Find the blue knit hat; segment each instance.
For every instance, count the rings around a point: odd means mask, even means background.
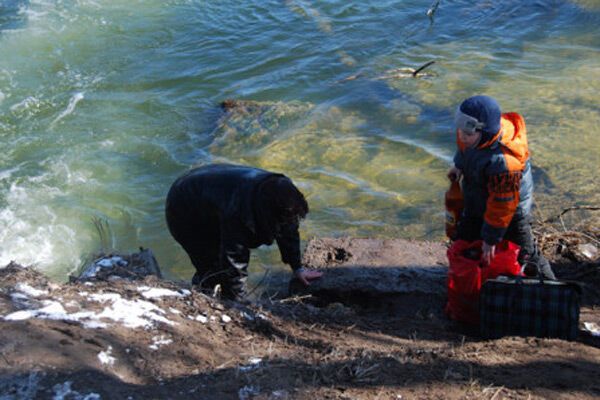
[[[501,124],[501,110],[499,105],[495,99],[491,97],[483,95],[478,95],[466,99],[460,104],[459,111],[478,120],[483,126],[481,130],[483,134],[480,143],[484,143],[491,139],[500,130]]]

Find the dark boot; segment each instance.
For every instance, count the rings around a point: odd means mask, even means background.
[[[215,289],[217,285],[223,286],[223,278],[225,274],[223,271],[209,271],[202,273],[197,270],[192,279],[192,284],[197,290],[201,291],[206,294],[211,295],[215,294]]]
[[[246,294],[247,296],[245,285],[246,277],[237,275],[238,276],[230,276],[227,281],[222,282],[222,298],[242,303],[246,303],[247,301]]]

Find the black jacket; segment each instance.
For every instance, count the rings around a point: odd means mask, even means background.
[[[269,179],[276,178],[290,179],[283,175],[252,167],[223,164],[214,164],[193,169],[176,180],[168,193],[166,205],[167,213],[182,221],[195,221],[202,220],[204,224],[202,229],[213,230],[220,233],[221,262],[238,269],[246,266],[249,260],[249,249],[271,244],[276,240],[284,263],[288,264],[295,270],[301,267],[300,244],[298,229],[298,224],[278,225],[274,224],[267,201],[260,193],[261,184]]]

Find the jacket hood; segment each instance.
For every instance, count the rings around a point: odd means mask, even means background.
[[[500,143],[505,150],[505,153],[510,153],[521,165],[521,169],[523,169],[529,157],[528,143],[527,138],[527,132],[524,119],[520,114],[513,112],[502,114],[500,139]]]
[[[478,95],[467,98],[463,101],[459,107],[460,112],[478,121],[481,125],[479,128],[482,134],[481,139],[481,143],[484,143],[488,141],[500,131],[501,127],[501,109],[497,101],[492,97],[484,95]]]

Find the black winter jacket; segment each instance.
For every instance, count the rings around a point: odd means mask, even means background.
[[[167,212],[179,219],[192,221],[200,219],[204,222],[213,220],[218,226],[208,226],[204,225],[203,229],[212,230],[220,233],[221,257],[222,262],[239,269],[249,262],[249,250],[264,245],[270,245],[276,240],[284,263],[289,264],[294,271],[301,267],[300,242],[297,223],[275,226],[268,205],[260,192],[261,184],[267,180],[276,177],[290,179],[283,175],[252,167],[223,164],[213,164],[193,169],[176,180],[168,193],[166,205]]]

